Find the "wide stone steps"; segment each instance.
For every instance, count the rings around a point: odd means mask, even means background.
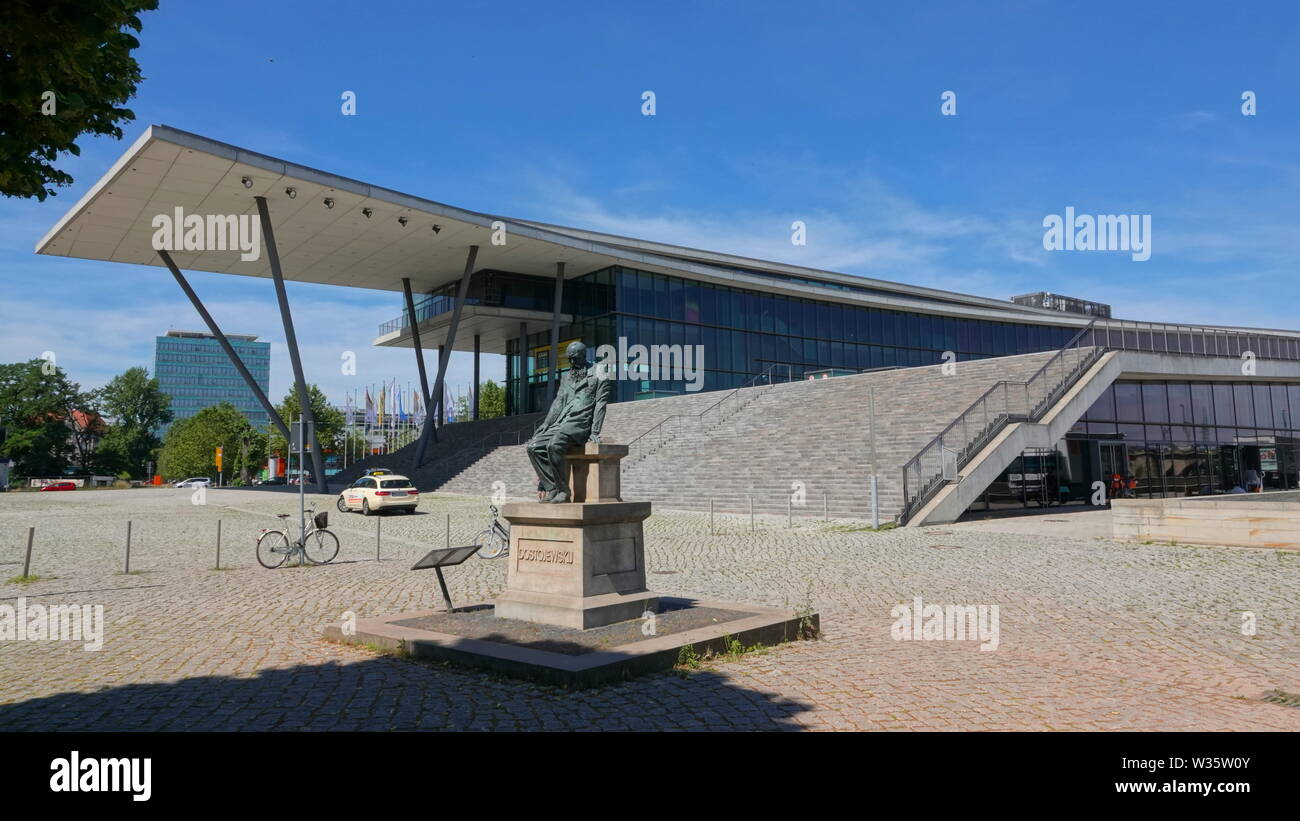
[[[752,502],[755,513],[784,513],[790,503],[793,515],[868,516],[870,512],[870,399],[874,395],[876,469],[880,512],[885,520],[895,517],[903,506],[902,465],[999,380],[1024,381],[1039,370],[1053,352],[957,363],[956,372],[945,374],[939,365],[747,388],[716,405],[726,395],[716,392],[610,405],[602,439],[632,445],[632,453],[623,463],[623,498],[649,500],[664,507],[701,510],[745,513]],[[531,497],[536,481],[522,446],[501,446],[446,471],[436,490],[489,495],[498,481],[509,497]],[[1025,397],[1024,389],[1014,385],[1004,393],[1012,403],[1038,402],[1042,396]],[[801,483],[804,507],[791,503],[796,482]],[[965,434],[974,437],[982,426],[969,425]],[[1071,353],[1067,368],[1083,357]]]

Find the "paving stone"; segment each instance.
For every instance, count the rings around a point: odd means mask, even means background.
[[[330,511],[343,548],[335,565],[265,571],[254,560],[254,539],[276,513],[296,510],[296,495],[278,490],[212,490],[198,507],[187,490],[148,490],[0,494],[0,603],[103,604],[107,629],[103,650],[88,653],[72,642],[0,641],[0,730],[230,729],[377,730],[691,729],[1300,730],[1300,710],[1260,700],[1273,689],[1300,693],[1300,554],[1271,550],[1134,545],[1093,538],[957,528],[943,539],[963,549],[932,551],[924,529],[838,533],[822,522],[758,515],[753,533],[746,515],[719,515],[717,535],[709,535],[707,512],[658,512],[645,524],[651,585],[665,593],[777,606],[810,603],[821,614],[825,637],[605,688],[571,693],[446,666],[424,664],[318,639],[318,626],[352,611],[359,617],[442,606],[433,575],[406,569],[427,549],[444,545],[445,515],[452,514],[453,543],[467,543],[485,525],[487,499],[439,494],[422,500],[420,515],[383,517],[383,562],[374,562],[374,519]],[[1001,646],[986,653],[971,642],[893,641],[891,608],[917,596],[932,604],[999,605]],[[454,600],[490,598],[505,586],[505,562],[473,559],[446,573]],[[32,571],[48,579],[23,586],[2,582],[22,559],[27,526],[37,525]],[[126,519],[133,520],[132,575],[121,575]],[[222,571],[212,571],[216,519],[223,521]],[[1257,635],[1241,635],[1242,610],[1257,615]],[[308,497],[326,506],[334,497]]]

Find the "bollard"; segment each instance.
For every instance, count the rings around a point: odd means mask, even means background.
[[[382,519],[377,517],[376,520],[376,560],[377,562],[381,561],[380,555],[381,535],[381,525]]]
[[[217,523],[216,552],[216,560],[215,569],[220,570],[221,535],[222,522],[218,518]]]
[[[714,524],[714,503],[713,499],[710,499],[710,535],[716,535],[716,530]]]
[[[446,547],[450,548],[450,515],[449,512],[446,516]]]
[[[29,528],[26,549],[26,553],[24,562],[23,577],[25,578],[30,575],[30,563],[34,537],[34,526]]]
[[[127,526],[125,560],[125,565],[124,574],[130,574],[130,554],[131,538],[132,522],[128,519]]]
[[[754,513],[753,500],[752,495],[749,498],[750,527],[751,534],[754,531]]]
[[[787,495],[787,528],[792,527],[792,502],[791,498]]]
[[[828,506],[827,495],[824,491],[823,496],[823,520],[829,520],[828,511]]]

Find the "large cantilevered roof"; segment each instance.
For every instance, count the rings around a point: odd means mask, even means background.
[[[59,221],[36,246],[37,253],[135,264],[162,265],[152,245],[154,217],[181,208],[185,214],[257,214],[254,196],[266,197],[285,279],[400,292],[402,278],[409,277],[415,291],[426,291],[457,279],[462,274],[469,245],[479,246],[476,267],[552,277],[557,262],[565,262],[569,277],[616,264],[757,289],[846,302],[872,302],[897,308],[1071,325],[1078,319],[993,299],[657,243],[471,211],[346,178],[166,126],[151,125],[89,191]],[[180,268],[246,276],[270,277],[267,255],[245,262],[235,250],[171,251]],[[506,225],[506,244],[492,244],[494,222]]]
[[[155,217],[181,208],[186,215],[258,215],[254,197],[266,197],[285,280],[401,292],[403,278],[411,278],[413,290],[424,293],[461,277],[469,246],[478,245],[476,267],[552,277],[560,261],[571,278],[613,264],[786,295],[963,317],[1060,325],[1085,325],[1088,318],[971,295],[471,211],[307,167],[163,125],[153,125],[146,131],[37,244],[36,253],[87,259],[162,266],[152,243]],[[182,269],[269,278],[267,253],[245,262],[237,250],[172,251],[172,256]],[[506,243],[493,245],[494,222],[504,224]]]

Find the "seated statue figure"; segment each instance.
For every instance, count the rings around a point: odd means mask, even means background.
[[[539,486],[544,495],[541,501],[547,503],[565,503],[572,499],[572,491],[568,484],[566,454],[570,449],[581,446],[589,440],[598,442],[608,401],[613,389],[613,381],[598,372],[587,360],[587,348],[582,342],[574,341],[566,349],[565,354],[570,368],[561,376],[556,396],[542,424],[527,444],[527,453],[539,480]]]

